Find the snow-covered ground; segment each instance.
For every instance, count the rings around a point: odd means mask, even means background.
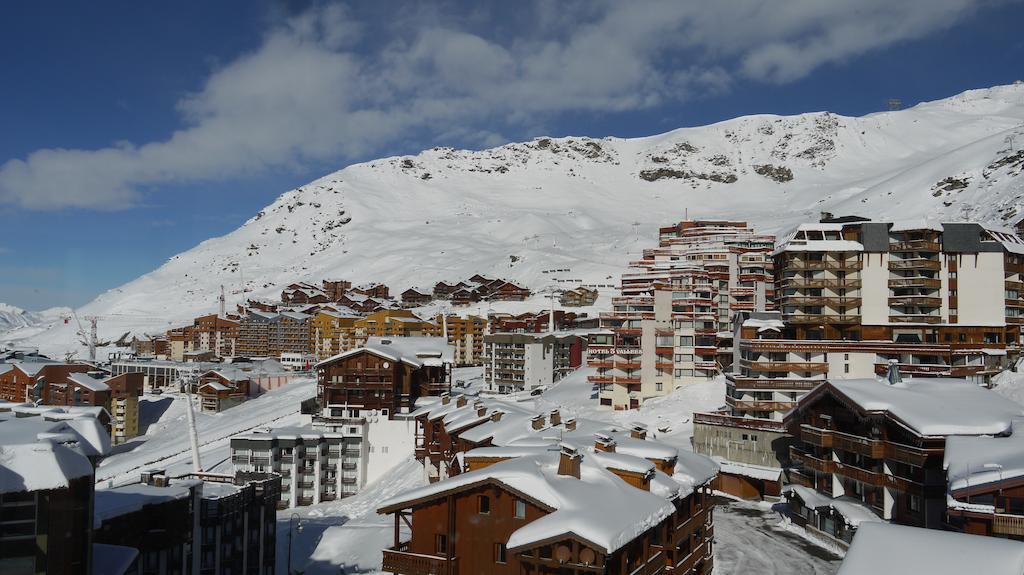
[[[140,404],[141,422],[145,424],[147,415],[160,417],[150,424],[145,434],[124,445],[115,447],[114,454],[102,461],[96,473],[100,488],[111,484],[118,485],[137,481],[140,471],[151,468],[165,468],[171,475],[190,472],[192,467],[187,421],[185,395],[176,393],[157,396],[146,396]],[[315,379],[299,380],[215,415],[195,411],[203,468],[208,471],[230,471],[230,437],[256,427],[297,425],[301,421],[300,402],[315,395]]]
[[[781,515],[771,510],[771,505],[763,502],[749,502],[720,498],[715,510],[715,575],[773,574],[784,575],[829,575],[838,572],[840,557],[787,528]]]
[[[547,138],[480,151],[435,148],[414,156],[388,158],[354,165],[284,194],[234,232],[172,257],[161,268],[100,296],[77,313],[98,316],[100,339],[115,339],[125,332],[161,331],[216,309],[220,286],[228,288],[228,306],[252,296],[273,298],[287,283],[338,277],[358,282],[385,281],[396,294],[413,285],[428,286],[439,280],[460,280],[479,273],[516,280],[534,289],[603,285],[599,307],[604,307],[626,263],[656,243],[657,227],[690,216],[749,220],[764,232],[782,232],[793,224],[817,218],[820,211],[897,219],[927,216],[949,220],[973,219],[994,224],[1014,223],[1024,212],[1024,154],[1010,148],[1007,137],[1024,133],[1024,85],[975,90],[900,111],[850,117],[821,112],[790,116],[755,115],[639,139]],[[57,356],[76,346],[76,325],[59,322],[47,330],[12,338]],[[547,307],[543,296],[525,304],[496,302],[494,310]]]

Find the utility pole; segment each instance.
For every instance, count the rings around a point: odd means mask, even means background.
[[[224,285],[220,285],[219,308],[219,318],[226,318],[226,311],[225,309],[226,305],[225,290]]]
[[[186,396],[186,400],[188,403],[186,411],[192,457],[193,461],[193,468],[195,473],[201,473],[203,470],[200,457],[198,434],[195,419],[193,402],[192,401],[191,387],[194,379],[192,375],[188,375],[181,378],[184,383]]]
[[[98,316],[88,316],[85,318],[90,324],[90,330],[88,335],[87,344],[89,352],[89,358],[90,362],[95,362],[96,356],[96,351],[98,338],[97,334],[98,330]]]

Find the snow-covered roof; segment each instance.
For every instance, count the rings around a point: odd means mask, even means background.
[[[760,480],[773,481],[779,481],[783,470],[776,468],[747,464],[732,462],[716,457],[715,460],[720,466],[720,471],[723,473],[742,476]]]
[[[0,415],[0,435],[3,439],[0,449],[0,493],[63,488],[68,486],[70,481],[93,473],[93,466],[89,458],[106,454],[110,450],[109,436],[96,419],[83,414],[76,419],[52,421],[42,416],[18,417],[9,413]]]
[[[945,229],[941,223],[925,218],[913,218],[893,221],[889,229],[890,232],[897,232],[923,230],[928,230],[941,232]]]
[[[931,575],[961,575],[966,572],[990,575],[1021,575],[1024,571],[1024,544],[997,538],[894,525],[886,523],[870,523],[860,527],[837,575],[905,575],[909,573],[927,573]]]
[[[952,492],[1024,477],[1024,417],[1013,422],[1013,432],[1010,436],[994,437],[949,437],[946,442],[944,457],[944,467],[947,471],[948,489]]]
[[[285,426],[287,427],[263,428],[259,428],[247,433],[233,436],[232,439],[251,440],[267,441],[277,439],[297,439],[300,437],[306,440],[320,441],[325,438],[340,438],[344,436],[339,433],[328,432],[309,426]]]
[[[109,391],[110,389],[108,385],[102,381],[91,376],[85,373],[72,373],[66,378],[70,381],[95,392]]]
[[[785,326],[784,322],[780,319],[755,319],[751,318],[744,321],[742,325],[743,327],[756,328],[759,333],[772,330],[777,331],[781,331]]]
[[[581,452],[580,478],[558,474],[559,450],[548,450],[530,455],[499,462],[482,469],[458,475],[436,483],[410,491],[382,503],[381,510],[391,510],[442,494],[489,482],[496,483],[531,499],[550,510],[548,514],[525,525],[512,533],[506,544],[509,549],[517,549],[555,538],[575,536],[610,554],[674,513],[675,509],[671,501],[680,495],[680,488],[672,486],[671,479],[658,472],[657,488],[647,491],[631,486],[604,466],[610,459],[610,455],[587,451]]]
[[[320,362],[317,367],[366,351],[393,361],[400,361],[415,367],[434,365],[438,366],[447,363],[454,363],[454,348],[442,337],[375,337],[369,338],[363,347],[347,351]]]
[[[197,480],[174,480],[168,486],[159,487],[143,483],[124,486],[105,490],[97,489],[95,493],[94,520],[94,527],[99,529],[104,521],[141,510],[148,505],[154,505],[176,500],[188,498],[191,494],[194,487],[202,482]]]
[[[783,490],[783,494],[798,497],[806,507],[818,510],[830,508],[840,515],[847,524],[853,527],[858,527],[863,523],[883,521],[882,519],[867,506],[857,499],[844,496],[833,498],[819,492],[811,488],[799,485],[789,485]]]
[[[918,434],[925,436],[970,435],[995,435],[1010,432],[1014,418],[1024,417],[1024,407],[966,380],[945,378],[909,379],[894,385],[879,379],[830,380],[829,385],[858,405],[862,410],[870,412],[885,412]]]

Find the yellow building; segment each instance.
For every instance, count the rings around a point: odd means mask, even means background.
[[[365,337],[361,339],[357,338],[355,326],[356,321],[362,319],[360,315],[336,311],[329,309],[324,309],[319,311],[310,319],[309,323],[311,352],[319,359],[324,359],[345,351],[356,348],[365,341]]]
[[[428,336],[439,335],[439,326],[417,316],[409,310],[390,309],[376,312],[354,322],[355,337],[363,342],[370,336],[386,337],[391,336],[397,337]]]
[[[436,331],[433,335],[440,336],[446,328],[448,343],[455,348],[455,364],[461,366],[480,365],[483,361],[483,337],[487,331],[487,319],[477,316],[471,316],[463,317],[452,315],[445,317],[438,315],[435,319]]]

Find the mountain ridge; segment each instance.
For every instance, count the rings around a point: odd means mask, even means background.
[[[761,231],[778,233],[823,211],[883,218],[928,217],[949,221],[972,219],[995,225],[1011,225],[1024,214],[1024,156],[1007,137],[1014,136],[1024,148],[1024,86],[1013,85],[974,90],[904,110],[853,117],[824,112],[785,116],[759,114],[638,138],[545,137],[477,151],[438,147],[414,155],[394,156],[352,165],[285,193],[232,232],[174,256],[156,270],[101,295],[78,312],[101,317],[101,337],[116,337],[125,331],[159,331],[215,309],[221,284],[227,288],[229,305],[250,297],[273,297],[287,283],[334,277],[387,283],[395,293],[414,285],[426,287],[440,280],[459,280],[477,273],[506,277],[533,288],[599,285],[606,296],[629,261],[656,242],[657,227],[689,217],[747,219]],[[54,349],[74,344],[73,329],[61,325],[23,338],[13,331],[3,338]],[[543,307],[540,300],[523,305]]]

